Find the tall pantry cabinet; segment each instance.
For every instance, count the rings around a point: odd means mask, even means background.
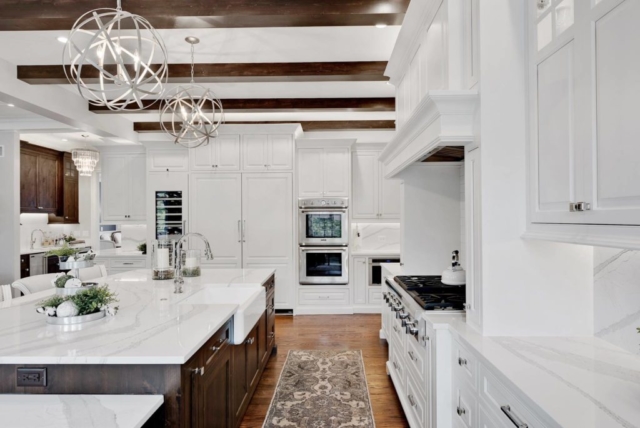
[[[149,199],[156,190],[182,190],[185,195],[185,231],[201,233],[209,240],[213,253],[213,260],[202,259],[203,268],[276,269],[275,304],[276,309],[293,309],[295,272],[294,237],[294,213],[293,180],[294,138],[300,125],[282,125],[273,130],[247,126],[229,127],[208,145],[188,150],[166,142],[148,143],[147,155],[149,159],[171,158],[188,160],[184,170],[160,172],[161,166],[149,172]],[[203,244],[195,239],[187,244],[193,249],[203,249]],[[153,221],[153,201],[148,201],[149,217]],[[156,235],[148,234],[151,240]],[[160,158],[156,152],[163,153]]]

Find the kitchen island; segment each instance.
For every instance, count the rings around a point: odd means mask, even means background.
[[[164,426],[183,426],[230,427],[239,424],[275,343],[273,297],[275,289],[274,271],[269,269],[204,269],[202,277],[185,280],[185,293],[173,294],[173,281],[152,281],[150,270],[131,271],[102,279],[118,296],[119,311],[116,316],[77,326],[54,326],[46,324],[44,316],[36,313],[33,305],[15,305],[0,310],[0,393],[91,394],[160,394],[164,396],[164,405],[159,411],[164,413]],[[17,387],[17,370],[23,367],[46,368],[46,386]],[[247,332],[245,341],[238,332],[238,327]],[[255,325],[241,325],[255,320]]]

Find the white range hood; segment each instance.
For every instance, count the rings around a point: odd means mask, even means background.
[[[412,164],[421,161],[440,148],[448,146],[464,146],[470,144],[474,141],[474,118],[479,99],[477,90],[434,90],[427,93],[416,107],[408,121],[397,132],[396,136],[385,148],[380,156],[384,169],[384,178],[392,178]]]

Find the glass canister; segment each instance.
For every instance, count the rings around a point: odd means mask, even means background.
[[[153,270],[152,279],[155,280],[166,280],[174,278],[175,262],[174,258],[175,242],[174,240],[165,239],[161,240],[157,240],[153,242],[152,253],[152,272]]]
[[[200,260],[201,260],[201,250],[186,250],[183,252],[183,256],[182,273],[183,277],[199,277],[201,274]]]

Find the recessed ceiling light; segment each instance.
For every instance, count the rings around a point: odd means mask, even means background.
[[[10,103],[6,105],[9,107],[15,107],[15,105]]]
[[[64,36],[61,36],[57,37],[57,40],[61,43],[67,43],[68,39],[68,38]]]
[[[375,27],[380,29],[388,27],[386,23],[379,23],[375,25]]]
[[[67,142],[69,140],[65,139],[60,140],[63,142]]]

